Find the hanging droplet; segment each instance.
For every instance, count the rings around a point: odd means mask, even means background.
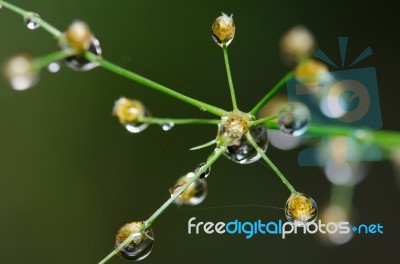
[[[154,234],[152,228],[150,227],[142,231],[140,230],[144,222],[132,222],[126,224],[119,229],[117,233],[116,238],[115,247],[117,247],[126,239],[130,236],[133,236],[133,240],[129,244],[119,251],[119,255],[126,259],[131,260],[138,261],[143,259],[147,257],[151,253],[154,243]]]
[[[30,12],[24,17],[24,21],[28,29],[33,30],[34,30],[40,27],[40,25],[34,20],[39,19],[40,19],[40,16],[36,13]]]
[[[65,62],[68,67],[74,70],[79,71],[88,71],[99,66],[99,63],[97,62],[87,60],[86,58],[80,55],[74,55],[76,56],[72,56],[65,58]],[[100,45],[100,43],[96,38],[92,37],[90,47],[89,45],[88,51],[101,58],[102,52]]]
[[[301,193],[293,194],[289,197],[286,203],[285,209],[285,213],[288,221],[293,222],[297,222],[306,224],[308,222],[312,222],[317,218],[318,210],[316,202],[309,196]]]
[[[114,105],[113,111],[113,115],[116,116],[121,124],[124,125],[127,130],[132,133],[138,133],[146,129],[150,125],[147,123],[137,121],[141,117],[150,117],[151,115],[150,113],[140,101],[134,99],[130,99],[122,97],[116,101]]]
[[[207,178],[211,171],[211,167],[208,167],[206,171],[202,173],[201,174],[199,178]],[[194,172],[196,175],[197,173],[206,163],[202,162],[204,163],[199,164],[196,168]]]
[[[161,125],[163,131],[167,131],[171,130],[174,126],[175,124],[172,122],[167,122],[169,123],[165,123]]]
[[[190,205],[197,205],[199,204],[206,198],[207,194],[207,183],[205,179],[203,178],[204,179],[199,179],[195,181],[179,196],[175,199],[175,203],[179,205],[183,204]],[[195,176],[195,174],[191,172],[184,176],[178,179],[178,180],[174,186],[171,191],[171,195],[175,194],[178,190],[179,190],[188,182],[191,177]]]
[[[20,54],[14,56],[7,61],[4,68],[6,77],[7,77],[13,89],[21,91],[21,90],[25,90],[31,87],[38,82],[38,73],[34,68],[32,62],[32,58],[28,55],[24,54]]]
[[[305,59],[311,57],[315,50],[315,41],[314,37],[310,31],[306,27],[299,25],[301,26],[296,26],[286,32],[282,38],[280,43],[282,54],[285,60],[286,61],[291,64],[296,63]]]
[[[262,157],[253,146],[248,141],[245,135],[243,135],[238,139],[233,140],[231,144],[229,144],[224,154],[224,156],[233,161],[242,164],[249,164],[257,161]],[[262,124],[248,128],[252,137],[259,147],[265,152],[268,146],[268,136],[266,127]],[[218,134],[220,136],[224,134],[224,127],[220,126]]]
[[[57,62],[53,62],[49,64],[48,67],[48,71],[52,73],[56,73],[59,72],[59,71],[61,68],[60,64]]]
[[[222,16],[217,17],[212,26],[212,30],[211,31],[214,42],[221,47],[223,47],[224,42],[226,46],[230,46],[229,45],[232,41],[235,35],[235,25],[233,19],[233,15],[229,16],[223,13],[222,12]]]
[[[304,104],[297,102],[293,102],[287,104],[282,107],[278,115],[278,122],[280,130],[285,133],[294,136],[299,136],[305,133],[308,127],[308,125],[311,119],[311,115],[309,110]]]

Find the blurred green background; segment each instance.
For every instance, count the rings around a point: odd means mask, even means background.
[[[116,230],[126,222],[147,219],[169,196],[168,190],[180,176],[192,170],[208,156],[210,149],[189,152],[189,148],[208,141],[216,135],[214,126],[175,127],[166,133],[159,126],[152,126],[140,134],[129,134],[111,114],[113,104],[121,95],[141,99],[156,117],[211,117],[206,113],[101,69],[80,73],[64,67],[57,75],[42,71],[40,83],[24,93],[13,91],[1,76],[0,85],[0,263],[96,263],[112,250]],[[377,70],[384,129],[400,130],[397,114],[399,56],[395,9],[385,2],[325,1],[121,1],[48,1],[42,0],[30,1],[14,0],[15,4],[38,13],[59,29],[65,29],[74,18],[86,21],[100,40],[105,58],[186,94],[224,108],[231,107],[221,50],[211,41],[210,26],[221,11],[234,15],[237,33],[229,49],[232,70],[240,109],[249,110],[289,69],[280,61],[279,38],[290,27],[299,24],[307,26],[315,35],[321,48],[335,60],[340,61],[337,36],[349,36],[348,57],[353,59],[369,44],[375,54],[357,66],[375,66]],[[187,222],[193,215],[201,221],[249,220],[260,219],[275,220],[284,218],[283,211],[264,208],[223,208],[188,211],[193,208],[171,206],[154,224],[155,246],[152,253],[143,263],[286,263],[290,262],[309,263],[374,263],[387,259],[386,263],[398,263],[399,207],[400,192],[395,183],[396,173],[390,161],[371,163],[367,179],[355,188],[354,207],[358,223],[382,223],[385,234],[378,236],[359,235],[343,246],[326,247],[313,235],[290,236],[287,240],[271,236],[257,236],[247,241],[243,236],[187,235]],[[258,204],[283,207],[289,193],[269,169],[260,164],[240,166],[222,158],[212,169],[208,198],[198,208],[251,204]],[[2,61],[17,52],[26,51],[38,56],[56,50],[56,42],[43,30],[27,31],[21,17],[3,8],[0,12],[0,57]],[[312,196],[321,207],[329,200],[330,185],[320,168],[298,167],[297,151],[281,151],[271,148],[267,152],[298,189]],[[127,263],[116,256],[109,263]]]

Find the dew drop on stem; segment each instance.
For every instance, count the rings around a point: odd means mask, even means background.
[[[40,27],[38,23],[34,20],[36,19],[40,19],[40,16],[36,13],[31,12],[26,16],[24,18],[24,22],[28,29],[33,30],[34,30]]]
[[[175,124],[172,122],[168,122],[163,124],[162,123],[161,127],[163,131],[168,131],[172,129],[173,128]]]

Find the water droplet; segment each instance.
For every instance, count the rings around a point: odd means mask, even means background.
[[[30,12],[24,19],[24,21],[28,29],[33,30],[34,30],[40,27],[40,25],[34,20],[36,19],[40,19],[40,16],[36,13]]]
[[[151,117],[151,114],[149,110],[145,108],[145,106],[139,101],[134,99],[130,99],[122,97],[116,101],[113,108],[113,115],[116,116],[121,124],[124,125],[127,130],[132,133],[138,133],[146,129],[149,125],[148,123],[138,122],[139,117]]]
[[[205,179],[199,179],[194,182],[179,196],[175,199],[175,203],[179,205],[181,204],[192,205],[197,205],[199,204],[206,198],[207,194],[207,183]],[[195,175],[194,173],[190,172],[184,176],[178,179],[178,180],[172,189],[172,194],[173,194],[189,181],[189,179]]]
[[[208,167],[206,171],[201,174],[199,178],[207,178],[211,171],[211,167]],[[197,173],[206,163],[204,162],[200,164],[196,167],[196,168],[194,172],[196,175]]]
[[[206,108],[202,106],[200,108],[201,111],[206,111]]]
[[[297,222],[305,224],[313,221],[317,218],[318,210],[316,203],[310,196],[300,193],[294,195],[292,194],[287,201],[285,208],[285,213],[288,221],[293,222]]]
[[[118,254],[124,258],[130,260],[138,261],[143,259],[147,257],[151,253],[154,243],[154,234],[152,228],[150,227],[142,231],[140,229],[144,222],[132,222],[126,224],[119,229],[117,233],[116,238],[115,246],[117,247],[127,238],[132,235],[133,239],[127,246],[120,250]]]
[[[32,63],[32,59],[29,55],[23,54],[18,55],[14,56],[7,61],[5,67],[5,74],[9,81],[13,89],[21,91],[21,90],[25,90],[33,86],[38,80],[38,75],[36,70],[34,70]]]
[[[308,127],[309,122],[311,118],[310,112],[307,107],[303,104],[298,102],[292,102],[294,103],[289,103],[283,106],[280,111],[278,117],[278,121],[280,130],[285,133],[294,136],[299,136],[305,133]]]
[[[52,73],[57,73],[61,68],[60,64],[57,62],[52,62],[54,63],[50,63],[48,66],[48,71]]]
[[[145,130],[149,125],[149,123],[135,122],[130,122],[125,124],[125,127],[129,132],[134,133],[139,133]],[[146,109],[145,108],[144,117],[151,117],[151,113]]]
[[[222,13],[222,15],[216,18],[215,22],[213,23],[211,31],[212,37],[215,43],[221,47],[223,47],[223,43],[225,42],[227,47],[230,43],[231,43],[235,35],[235,27],[232,15],[231,16],[225,15],[227,14]]]
[[[76,56],[72,56],[65,58],[65,62],[68,67],[74,70],[79,71],[88,71],[93,69],[94,68],[99,66],[99,63],[90,61],[80,55],[74,55]],[[92,37],[90,47],[89,45],[88,51],[101,58],[102,52],[100,44],[100,43],[96,38]],[[61,45],[60,43],[61,49],[70,49],[70,48],[67,44],[63,43]]]
[[[161,125],[162,129],[162,130],[167,131],[171,130],[174,126],[175,124],[173,122],[169,122]]]
[[[233,161],[242,164],[247,164],[255,162],[259,160],[261,156],[257,151],[250,143],[243,134],[239,139],[234,140],[227,148],[224,154],[224,156]],[[265,152],[268,146],[268,138],[267,131],[266,127],[262,124],[255,126],[249,128],[250,133],[254,140],[261,149]],[[224,127],[220,126],[218,134],[223,136],[224,132]]]

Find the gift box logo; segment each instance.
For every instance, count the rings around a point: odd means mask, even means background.
[[[376,71],[374,67],[360,68],[351,68],[355,65],[373,54],[372,49],[368,47],[346,67],[346,54],[348,37],[339,37],[339,46],[341,58],[341,68],[321,50],[316,51],[315,57],[336,68],[337,70],[309,78],[316,81],[306,82],[297,80],[295,77],[287,83],[288,101],[300,101],[308,106],[312,114],[313,122],[321,124],[347,126],[352,128],[373,129],[378,129],[382,127],[382,120],[380,106]],[[327,165],[328,161],[322,162],[316,159],[320,154],[318,148],[304,149],[299,154],[299,164],[303,166],[316,166]],[[381,155],[378,146],[367,146],[371,150],[365,155],[347,155],[346,160],[379,160]]]

